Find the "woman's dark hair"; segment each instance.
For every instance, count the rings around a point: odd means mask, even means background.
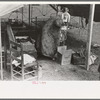
[[[62,13],[63,12],[67,11],[65,9],[67,8],[69,12],[69,9],[67,7],[63,7],[62,9]]]
[[[62,11],[63,12],[65,12],[65,8],[63,6]]]

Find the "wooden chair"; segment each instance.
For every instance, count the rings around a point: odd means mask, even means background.
[[[22,44],[23,50],[24,52],[28,52],[29,53],[32,54],[32,52],[35,58],[37,58],[37,51],[35,47],[35,41],[32,38],[30,38],[30,41],[22,42],[21,41],[17,42],[16,38],[15,38],[13,31],[11,27],[9,24],[7,25],[7,34],[8,34],[9,40],[13,41],[13,42],[15,42],[15,43],[21,43]],[[31,41],[31,42],[30,42]]]
[[[11,61],[10,59],[11,63],[10,61],[11,67],[11,79],[14,80],[12,79],[23,80],[29,80],[35,78],[37,78],[38,81],[38,63],[39,62],[35,61],[31,63],[27,63],[29,64],[24,65],[24,59],[23,54],[24,56],[22,45],[14,42],[12,41],[10,41],[10,57]],[[19,62],[20,64],[17,66],[13,65],[12,62],[14,60],[15,60]],[[21,59],[16,58],[20,55],[20,57]],[[19,49],[21,50],[18,50]]]
[[[11,77],[12,81],[14,79],[20,80],[20,79],[24,80],[28,80],[34,78],[36,78],[36,76],[38,80],[38,62],[36,61],[35,61],[31,63],[26,64],[28,65],[24,65],[24,57],[23,57],[26,52],[28,55],[28,52],[23,51],[23,44],[21,43],[17,43],[13,33],[12,29],[10,25],[7,25],[7,33],[9,38],[9,42],[10,46],[9,45],[10,53],[10,59],[11,73]],[[15,60],[19,62],[21,64],[16,67],[15,65],[12,64],[12,63],[13,60]],[[28,74],[29,76],[33,76],[29,78],[27,78]],[[18,57],[19,55],[21,59],[16,58]]]

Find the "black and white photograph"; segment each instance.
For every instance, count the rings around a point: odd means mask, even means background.
[[[99,94],[100,86],[100,2],[78,1],[63,1],[65,0],[59,1],[23,1],[5,1],[7,2],[0,1],[0,98],[5,98],[9,99],[13,98],[30,99],[45,99],[43,98],[52,99],[67,99],[65,98],[72,99],[85,99],[89,98],[95,99],[100,98],[100,92]]]
[[[34,81],[32,80],[39,81],[37,80],[46,81],[53,81],[82,80],[88,80],[86,81],[94,80],[92,81],[97,80],[97,82],[100,78],[100,4],[33,4],[6,4],[0,3],[0,13],[1,21],[0,28],[1,26],[0,39],[0,55],[1,53],[0,60],[1,67],[0,70],[1,75],[0,73],[1,80],[9,81],[13,80],[14,81],[21,81],[25,80]]]

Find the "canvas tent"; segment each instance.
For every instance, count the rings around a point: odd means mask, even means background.
[[[1,34],[1,18],[5,15],[13,11],[22,7],[23,7],[23,4],[0,4],[0,65],[1,69],[0,67],[1,73],[1,79],[3,79],[3,72],[2,59],[2,47]]]

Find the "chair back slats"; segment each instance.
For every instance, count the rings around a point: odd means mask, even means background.
[[[20,48],[21,48],[21,44],[19,44],[11,40],[9,41],[11,45],[16,46]]]
[[[9,40],[10,43],[10,56],[11,56],[11,59],[18,61],[21,65],[23,65],[23,52],[22,51],[23,51],[21,44],[18,44],[19,43],[13,42],[13,41]],[[21,57],[21,59],[16,58],[18,57],[18,54]],[[19,49],[18,49],[19,48]],[[20,54],[20,55],[19,54]]]
[[[14,42],[16,42],[12,29],[10,25],[7,25],[7,32],[9,39],[10,40]]]

